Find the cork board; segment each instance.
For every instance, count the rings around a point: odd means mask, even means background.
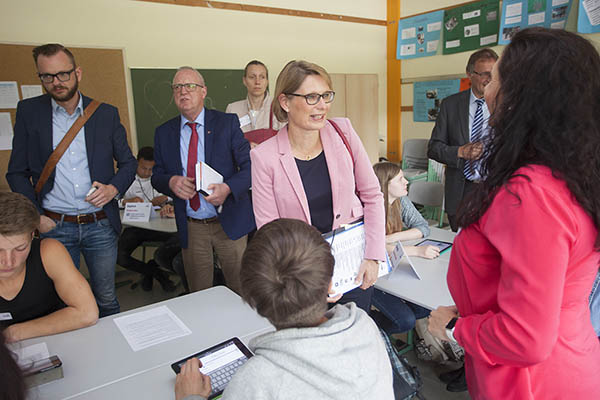
[[[73,54],[78,65],[82,70],[82,79],[79,86],[80,91],[87,96],[112,105],[118,108],[121,121],[127,132],[127,139],[131,147],[131,127],[127,102],[127,96],[123,53],[122,49],[103,49],[68,47]],[[21,85],[41,85],[32,56],[33,45],[17,45],[0,43],[0,69],[0,81],[16,81],[19,93],[19,98],[24,99],[21,90]],[[5,177],[10,156],[10,150],[1,150],[0,155],[0,190],[10,190]],[[0,109],[0,112],[10,112],[11,122],[14,127],[16,112],[16,107],[7,109]]]

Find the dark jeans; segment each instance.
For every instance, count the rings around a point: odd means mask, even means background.
[[[157,249],[154,254],[154,259],[159,266],[166,269],[174,271],[180,276],[183,285],[186,292],[189,292],[189,287],[185,273],[179,238],[176,234]]]
[[[414,328],[417,319],[425,318],[430,314],[430,310],[412,303],[406,301],[377,289],[375,289],[372,301],[374,306],[379,310],[381,314],[372,311],[371,315],[379,327],[389,334],[406,332]]]
[[[143,243],[148,241],[157,242],[166,242],[176,235],[176,233],[171,233],[155,231],[136,227],[127,227],[122,232],[118,242],[118,252],[117,263],[124,268],[137,272],[144,275],[155,277],[160,273],[160,269],[151,263],[146,263],[131,256],[132,252]]]
[[[330,303],[330,308],[337,304],[345,304],[350,302],[354,302],[357,306],[362,309],[368,314],[370,310],[371,304],[374,289],[375,288],[371,287],[365,290],[358,287],[344,294],[340,300],[336,303]]]

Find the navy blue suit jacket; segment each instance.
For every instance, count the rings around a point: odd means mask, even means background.
[[[228,114],[214,110],[205,109],[204,145],[205,151],[205,162],[222,175],[226,184],[230,187],[231,192],[224,202],[222,212],[218,214],[218,218],[225,232],[230,239],[236,240],[255,229],[255,222],[249,192],[251,180],[249,145],[240,128],[238,117],[234,114]],[[181,117],[179,116],[170,120],[157,128],[154,136],[155,144],[154,152],[155,162],[152,178],[152,186],[161,193],[166,194],[174,199],[176,221],[182,247],[188,248],[186,202],[175,195],[169,186],[169,181],[173,176],[182,175],[183,171],[180,152],[180,137]]]
[[[51,97],[46,94],[18,102],[14,131],[13,146],[6,177],[12,191],[20,193],[29,198],[42,213],[42,199],[54,187],[55,170],[51,175],[43,187],[39,197],[35,194],[34,188],[38,181],[43,168],[53,150],[52,114]],[[120,194],[124,194],[134,179],[137,163],[130,150],[126,137],[126,132],[120,121],[118,109],[103,102],[84,125],[88,164],[91,181],[114,185]],[[118,234],[122,231],[117,201],[112,199],[103,208],[112,226]],[[83,109],[91,102],[90,98],[83,96]],[[113,159],[117,161],[118,172],[115,173]]]

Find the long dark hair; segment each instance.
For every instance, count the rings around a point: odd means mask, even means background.
[[[0,395],[0,400],[25,400],[25,386],[21,370],[13,358],[10,351],[5,345],[5,340],[4,335],[0,331],[0,388],[2,388]]]
[[[500,84],[490,122],[492,129],[483,157],[482,172],[486,177],[478,189],[466,198],[458,213],[458,221],[461,226],[467,226],[475,222],[485,213],[499,189],[511,178],[517,169],[529,164],[543,165],[549,167],[555,177],[564,180],[576,200],[592,218],[596,228],[600,228],[600,55],[591,43],[579,35],[558,29],[530,28],[516,33],[504,51],[497,67]],[[600,235],[595,244],[600,248]]]

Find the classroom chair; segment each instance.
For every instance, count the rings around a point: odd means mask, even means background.
[[[440,228],[442,226],[444,211],[444,185],[439,182],[415,181],[409,187],[408,198],[415,204],[423,205],[424,207],[421,212],[426,220],[436,220]]]
[[[402,164],[401,166],[405,177],[410,184],[415,181],[426,180],[428,176],[428,170],[429,160],[427,156],[428,139],[409,139],[404,141],[402,153]]]

